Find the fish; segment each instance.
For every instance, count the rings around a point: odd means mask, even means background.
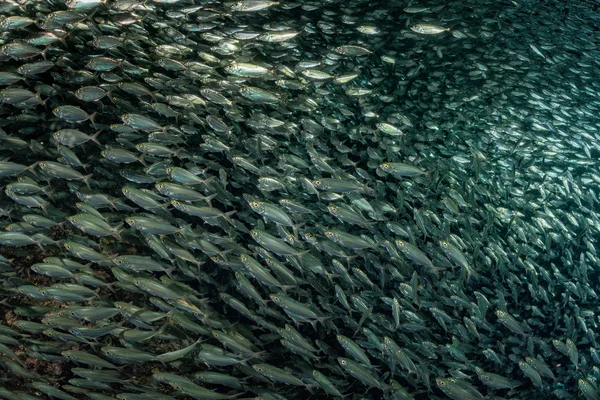
[[[343,369],[366,386],[373,387],[383,390],[387,388],[387,386],[381,382],[364,367],[357,363],[351,360],[345,358],[339,357],[338,362]]]
[[[359,362],[367,366],[371,366],[371,362],[367,355],[362,348],[351,339],[342,335],[337,335],[337,339],[340,344],[346,351],[350,356]]]
[[[502,376],[497,374],[486,372],[480,368],[477,368],[476,371],[477,375],[483,384],[490,387],[497,389],[513,389],[521,384],[517,382],[514,383]]]
[[[519,360],[518,364],[520,369],[526,377],[530,379],[533,384],[538,387],[542,387],[543,386],[543,382],[540,375],[539,374],[532,365],[523,360]]]
[[[399,250],[403,254],[412,261],[418,264],[426,267],[430,270],[436,273],[439,271],[439,268],[435,267],[433,263],[426,254],[415,246],[407,242],[397,239],[395,242]]]
[[[483,399],[483,395],[472,386],[465,382],[459,381],[455,378],[451,377],[452,378],[436,378],[436,382],[438,387],[449,397],[456,400],[461,399]]]
[[[427,173],[426,172],[416,167],[402,163],[383,163],[379,165],[379,168],[387,173],[389,173],[397,177],[413,177],[422,175]]]
[[[450,31],[450,29],[439,26],[428,24],[415,24],[410,27],[411,30],[418,33],[422,34],[431,35],[436,35],[442,33],[446,31]]]
[[[306,384],[300,380],[290,373],[282,369],[268,364],[261,363],[259,364],[255,364],[252,366],[254,370],[272,380],[276,382],[280,382],[289,385],[303,386]]]
[[[578,381],[578,387],[581,393],[589,400],[596,399],[600,398],[600,393],[595,385],[587,379],[583,378],[579,378]]]
[[[526,335],[525,329],[520,322],[516,320],[513,316],[502,310],[497,310],[496,313],[499,321],[507,328],[513,332],[522,335]]]
[[[593,2],[494,4],[403,4],[364,1],[294,2],[247,0],[221,2],[68,0],[64,2],[0,2],[0,188],[0,280],[1,284],[0,361],[6,383],[0,395],[7,398],[72,397],[144,399],[256,397],[270,399],[349,396],[390,399],[515,397],[598,398],[597,284],[599,215],[597,41],[598,18]]]
[[[343,395],[333,384],[324,374],[317,370],[313,370],[313,377],[319,387],[323,390],[330,395],[338,397],[343,397]]]

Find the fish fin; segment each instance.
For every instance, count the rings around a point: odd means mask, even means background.
[[[303,251],[296,253],[291,254],[291,255],[299,257],[300,259],[301,260],[304,255],[310,252],[310,250],[306,250],[304,251]]]
[[[97,112],[92,113],[89,117],[89,119],[95,129],[96,129],[96,126],[94,120],[95,122],[95,118],[97,114]]]
[[[368,308],[368,309],[364,311],[359,322],[357,330],[354,333],[354,335],[356,335],[368,317],[371,315],[373,311],[373,307],[372,306]]]
[[[92,141],[101,147],[103,147],[103,146],[97,139],[98,135],[103,131],[101,130],[99,130],[93,134],[90,138],[91,142]]]
[[[90,185],[89,184],[90,180],[93,176],[93,173],[86,175],[83,178],[84,183],[85,183],[88,188],[89,189],[90,189]]]
[[[39,162],[40,161],[36,162],[35,162],[29,166],[28,166],[26,170],[30,172],[35,176],[37,177],[37,175],[34,170],[34,168],[38,166]],[[6,160],[8,160],[7,158]],[[50,186],[49,184],[48,186]]]
[[[232,216],[236,214],[237,212],[236,210],[232,210],[234,211],[227,212],[223,214],[223,218],[228,222],[233,225],[233,223],[230,218]]]
[[[283,285],[279,287],[284,293],[287,293],[287,290],[294,289],[298,286],[295,285]]]
[[[292,228],[293,234],[295,238],[298,238],[298,228],[304,227],[303,226],[307,223],[303,222],[302,223],[296,224],[292,226]]]
[[[145,154],[143,153],[138,157],[138,161],[145,167],[149,166],[148,165],[145,160]]]

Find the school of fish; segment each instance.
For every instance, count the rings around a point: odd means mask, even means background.
[[[545,0],[456,1],[278,0],[1,0],[0,17],[0,398],[9,400],[300,399],[600,399],[600,300],[598,296],[600,220],[600,15],[598,2]]]

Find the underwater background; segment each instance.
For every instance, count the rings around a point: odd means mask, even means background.
[[[348,1],[0,0],[0,398],[5,399],[352,399],[600,399],[599,299],[600,175],[600,15],[597,1]]]

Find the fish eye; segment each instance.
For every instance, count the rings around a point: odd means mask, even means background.
[[[321,181],[319,180],[315,180],[314,183],[316,185],[320,185],[321,183]]]
[[[441,381],[439,382],[440,386],[446,386],[446,382],[445,381]]]
[[[384,169],[389,168],[390,166],[390,164],[386,163],[383,164],[382,163],[380,167]]]
[[[348,363],[344,360],[340,360],[340,364],[345,365]]]
[[[277,296],[273,296],[272,299],[274,301],[279,301],[279,297]]]
[[[260,203],[256,202],[252,201],[254,202],[250,202],[251,207],[257,207],[260,205],[258,204]]]
[[[258,372],[262,372],[263,370],[263,368],[258,366],[255,366],[255,368]]]

